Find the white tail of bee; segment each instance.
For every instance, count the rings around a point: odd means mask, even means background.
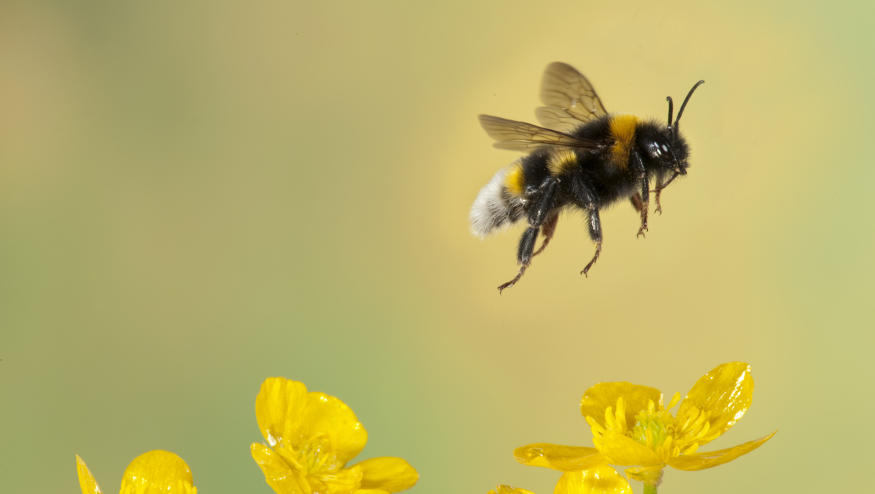
[[[505,179],[510,168],[505,168],[498,171],[489,182],[479,192],[473,204],[470,212],[471,230],[473,234],[482,238],[491,233],[500,227],[505,226],[517,220],[521,216],[523,203],[522,199],[509,194],[505,186]]]

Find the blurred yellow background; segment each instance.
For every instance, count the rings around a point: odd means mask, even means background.
[[[390,454],[407,458],[422,474],[413,492],[482,494],[500,482],[550,494],[558,474],[514,463],[512,448],[539,440],[591,446],[591,434],[577,407],[584,389],[598,381],[627,380],[683,393],[706,371],[727,360],[750,361],[757,384],[753,407],[739,424],[704,450],[730,446],[779,429],[778,435],[757,452],[714,470],[666,473],[661,492],[849,492],[871,483],[873,428],[873,294],[872,137],[875,128],[873,3],[735,2],[421,2],[158,2],[6,1],[0,9],[0,458],[3,492],[78,492],[73,454],[81,454],[107,493],[116,492],[124,467],[139,453],[162,447],[187,459],[200,492],[271,492],[249,454],[249,443],[261,440],[252,408],[261,380],[274,374],[293,378],[348,402],[371,433],[363,458]],[[692,147],[690,174],[668,188],[646,239],[636,239],[638,217],[626,202],[602,214],[606,249],[586,280],[577,274],[594,251],[579,213],[564,214],[553,243],[517,286],[499,296],[494,287],[514,274],[518,227],[481,242],[468,233],[467,212],[480,186],[518,154],[494,149],[475,119],[480,112],[533,122],[542,69],[553,60],[567,61],[589,76],[609,110],[664,120],[666,94],[678,101],[697,79],[706,79],[686,111],[684,132]]]

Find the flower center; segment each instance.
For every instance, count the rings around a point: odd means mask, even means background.
[[[286,455],[287,460],[299,471],[306,475],[318,475],[324,472],[331,472],[339,469],[344,465],[338,464],[336,458],[331,449],[328,438],[320,436],[306,442],[297,449],[292,448],[290,454]]]
[[[676,404],[679,398],[677,393],[667,407],[657,406],[652,400],[648,401],[648,406],[635,415],[635,423],[627,435],[637,442],[646,446],[659,456],[665,462],[679,454],[680,450],[677,438],[677,425],[676,420],[668,410]]]
[[[674,428],[674,420],[667,412],[648,409],[640,412],[635,416],[636,421],[630,434],[633,439],[638,442],[654,449],[664,444],[668,438],[672,437]]]
[[[312,438],[300,439],[295,445],[279,439],[273,448],[285,461],[294,473],[300,484],[300,494],[337,494],[353,492],[360,488],[362,473],[361,467],[344,468],[344,463],[337,455],[328,436],[321,435]]]

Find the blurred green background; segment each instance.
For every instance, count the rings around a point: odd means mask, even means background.
[[[482,494],[502,482],[550,494],[558,474],[514,463],[513,447],[538,440],[591,446],[590,432],[577,407],[584,389],[598,381],[627,380],[683,393],[707,370],[728,360],[750,361],[757,384],[753,407],[738,425],[704,450],[725,447],[780,430],[762,449],[720,468],[694,473],[666,471],[663,492],[849,492],[871,483],[873,428],[873,316],[872,136],[875,129],[873,3],[737,2],[447,2],[5,2],[0,5],[0,474],[4,492],[78,492],[73,454],[81,454],[107,493],[115,492],[127,462],[148,449],[170,449],[188,460],[200,492],[271,492],[249,454],[249,443],[261,440],[252,410],[262,379],[281,374],[345,400],[371,433],[362,458],[393,454],[407,458],[422,474],[414,492]],[[467,211],[481,185],[518,155],[495,149],[474,118],[479,112],[532,121],[542,71],[553,60],[568,61],[590,77],[609,110],[665,119],[665,95],[681,98],[696,79],[706,80],[686,111],[684,131],[692,146],[691,173],[668,189],[646,239],[635,239],[639,219],[627,203],[602,213],[606,249],[587,280],[577,274],[594,251],[579,213],[563,215],[554,242],[516,287],[499,296],[494,287],[514,274],[518,227],[482,242],[468,234]]]

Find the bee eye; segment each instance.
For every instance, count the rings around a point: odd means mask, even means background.
[[[654,158],[659,158],[662,154],[665,149],[664,145],[660,149],[660,145],[653,141],[648,147],[649,154]]]

